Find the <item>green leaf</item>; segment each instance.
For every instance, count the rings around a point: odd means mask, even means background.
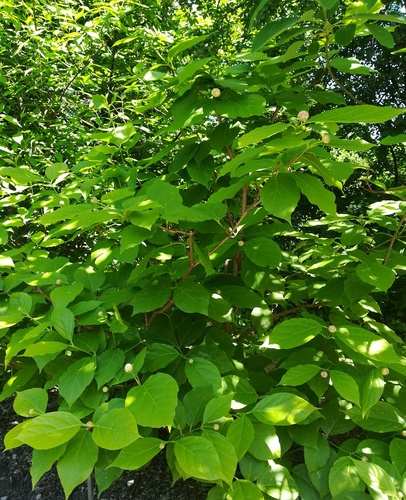
[[[321,367],[316,365],[310,364],[300,365],[290,368],[283,376],[278,385],[291,386],[299,386],[304,384],[316,375],[321,371]]]
[[[362,105],[344,107],[326,111],[312,117],[307,121],[310,123],[327,123],[331,122],[336,123],[383,123],[405,112],[404,108],[393,108],[386,106]]]
[[[234,447],[230,441],[218,432],[210,430],[203,430],[202,436],[213,444],[218,455],[221,467],[221,479],[228,484],[231,484],[236,471],[237,464],[238,462]]]
[[[368,373],[364,375],[360,385],[360,403],[363,417],[365,416],[370,408],[374,406],[381,398],[384,389],[385,383],[384,379],[379,369],[375,368],[371,368]]]
[[[238,138],[237,145],[238,148],[244,148],[250,145],[259,143],[263,140],[273,136],[287,129],[290,125],[283,123],[277,123],[275,124],[258,127],[250,131],[242,136]]]
[[[330,457],[330,447],[327,439],[319,435],[317,442],[317,448],[304,446],[304,453],[305,463],[309,474],[313,472],[323,468],[328,462]]]
[[[153,372],[163,368],[176,359],[180,356],[179,352],[173,347],[167,344],[153,343],[147,348],[146,353],[145,360],[142,368],[142,372]]]
[[[167,426],[172,426],[176,407],[178,403],[177,395],[178,391],[178,386],[176,382],[170,375],[163,373],[157,373],[149,377],[141,386],[135,387],[129,390],[125,401],[125,405],[134,415],[138,424],[142,426],[157,428]]]
[[[59,334],[64,338],[71,341],[73,337],[75,325],[75,321],[74,314],[68,309],[62,306],[55,305],[52,311],[51,315],[51,319],[52,325]]]
[[[266,101],[263,97],[257,94],[238,94],[230,90],[223,93],[218,103],[216,101],[216,111],[221,115],[227,116],[230,118],[248,118],[254,115],[262,116],[265,110]]]
[[[21,441],[35,449],[43,450],[53,448],[65,443],[75,436],[83,424],[76,416],[67,412],[57,411],[44,414],[28,421],[18,436]]]
[[[264,423],[279,426],[293,425],[301,422],[307,418],[312,413],[317,410],[315,407],[302,398],[293,394],[287,393],[275,393],[269,396],[265,396],[253,409],[252,412],[257,419]]]
[[[254,438],[254,430],[253,425],[249,419],[246,415],[241,415],[236,418],[227,429],[227,433],[226,437],[233,445],[237,455],[238,460],[241,460],[242,458],[248,450]]]
[[[259,460],[267,461],[267,460],[280,458],[281,454],[281,445],[277,434],[276,433],[275,426],[261,423],[253,423],[254,433],[254,437],[249,448],[249,453]]]
[[[399,431],[403,430],[406,426],[406,420],[405,415],[400,412],[397,408],[386,402],[378,401],[368,412],[364,419],[361,412],[362,411],[355,407],[346,411],[346,414],[359,426],[364,429],[380,433]]]
[[[96,369],[96,357],[86,357],[73,363],[64,371],[59,380],[59,393],[67,402],[70,407],[81,395],[94,378]]]
[[[154,181],[150,184],[146,190],[146,194],[149,199],[158,203],[162,206],[161,212],[164,219],[169,222],[177,222],[182,213],[182,198],[177,187],[174,186],[160,179],[154,179]]]
[[[234,400],[244,405],[248,405],[253,403],[257,401],[258,397],[257,393],[245,377],[240,377],[236,375],[226,375],[221,381],[222,390],[223,394],[227,394],[231,393],[233,396],[233,400]]]
[[[279,174],[268,179],[261,191],[261,200],[264,207],[270,214],[283,219],[291,223],[291,216],[299,201],[300,197],[300,190],[290,174]]]
[[[366,23],[364,26],[382,46],[392,49],[395,44],[394,39],[392,35],[388,29],[375,23]]]
[[[194,357],[189,359],[185,366],[185,372],[188,379],[192,387],[204,387],[211,386],[216,389],[220,386],[220,382],[221,376],[219,371],[217,367],[211,362],[203,358],[198,357]]]
[[[197,36],[184,40],[182,40],[171,47],[168,51],[167,55],[169,60],[171,60],[178,54],[186,50],[207,39],[209,35],[200,35],[202,36]]]
[[[189,476],[209,481],[215,481],[222,478],[223,474],[219,456],[213,443],[207,439],[199,436],[182,437],[174,443],[174,448],[175,456],[181,467]]]
[[[32,452],[32,464],[30,469],[32,488],[34,489],[35,486],[44,474],[50,470],[52,466],[61,456],[65,451],[67,445],[66,443],[53,448],[42,450],[38,450],[34,449]]]
[[[317,177],[307,174],[294,172],[296,173],[290,174],[293,178],[303,194],[307,197],[309,201],[317,206],[328,215],[335,215],[336,212],[335,197],[333,193],[325,188],[322,183]]]
[[[363,281],[374,286],[378,290],[383,291],[387,291],[391,287],[395,280],[395,275],[392,269],[377,263],[373,264],[368,262],[363,262],[356,267],[356,272],[359,278]]]
[[[124,365],[125,360],[125,356],[124,352],[120,349],[107,349],[97,356],[97,366],[95,374],[95,379],[97,383],[98,388],[102,387],[105,384],[113,380],[115,376],[118,372]]]
[[[182,311],[188,313],[199,313],[208,316],[208,311],[210,295],[208,291],[200,284],[189,281],[180,282],[174,291],[174,304]]]
[[[297,500],[299,492],[295,483],[287,468],[270,461],[270,465],[258,479],[257,484],[258,488],[271,497],[286,500]]]
[[[226,500],[263,500],[263,496],[261,491],[252,481],[238,479],[233,482],[229,491],[227,495]]]
[[[223,395],[209,401],[206,406],[204,411],[202,424],[206,424],[215,421],[225,416],[229,413],[230,407],[231,405],[232,395]]]
[[[369,490],[382,495],[387,495],[391,498],[397,498],[397,492],[392,478],[383,468],[376,464],[369,462],[364,462],[352,459],[360,478],[367,484]]]
[[[358,491],[363,492],[365,489],[365,483],[360,477],[353,460],[348,456],[342,456],[333,465],[329,474],[329,485],[331,494],[335,497],[337,495],[342,492],[349,491]]]
[[[354,37],[356,31],[357,25],[354,23],[350,23],[338,29],[334,34],[336,43],[342,46],[346,46],[350,44],[352,41]]]
[[[288,17],[283,19],[272,22],[263,27],[259,32],[254,39],[252,46],[252,52],[255,52],[260,49],[270,41],[290,28],[295,25],[299,22],[301,18],[297,17]]]
[[[75,283],[70,285],[64,286],[59,286],[50,292],[50,297],[54,305],[57,305],[58,309],[55,306],[53,314],[60,309],[63,311],[65,307],[77,297],[82,291],[85,286],[81,283]]]
[[[161,451],[161,445],[166,443],[160,439],[152,437],[138,439],[138,440],[127,446],[122,449],[116,459],[111,463],[109,467],[118,467],[127,470],[135,470],[142,467]]]
[[[273,241],[267,238],[260,237],[258,238],[253,238],[247,241],[244,246],[244,251],[247,257],[255,264],[261,267],[270,267],[275,268],[280,264],[281,256],[281,251],[278,245]]]
[[[336,390],[343,398],[356,404],[356,405],[360,406],[360,393],[359,388],[355,380],[349,375],[341,371],[335,370],[331,370],[330,375],[333,385]]]
[[[406,471],[406,463],[405,459],[406,455],[406,441],[398,438],[395,438],[390,442],[389,449],[390,456],[392,464],[396,467],[399,472],[402,476]]]
[[[322,325],[316,321],[308,319],[295,318],[293,319],[287,320],[277,325],[267,337],[262,347],[282,349],[290,349],[305,344],[311,340],[322,331]]]
[[[131,411],[126,408],[114,408],[105,413],[98,419],[94,422],[94,426],[92,436],[95,443],[102,448],[110,450],[117,450],[126,447],[140,437],[138,430],[137,423]]]
[[[81,429],[68,444],[64,453],[59,459],[57,465],[57,470],[66,498],[68,498],[75,487],[84,482],[91,474],[98,457],[98,449],[92,438],[91,434],[86,429]]]
[[[17,394],[13,404],[14,411],[19,415],[27,417],[32,417],[33,415],[37,415],[45,413],[48,401],[48,393],[44,389],[40,388],[32,388],[21,392],[17,392]]]

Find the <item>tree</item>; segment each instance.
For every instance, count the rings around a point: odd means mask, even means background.
[[[366,496],[395,498],[405,483],[405,358],[402,338],[382,316],[383,295],[404,276],[405,189],[394,185],[362,192],[363,205],[337,213],[337,203],[353,172],[369,163],[379,137],[367,140],[342,127],[386,123],[401,117],[404,108],[358,103],[357,92],[336,72],[352,61],[341,53],[354,37],[372,37],[382,44],[402,17],[381,13],[382,3],[368,1],[343,5],[327,0],[312,3],[312,10],[289,12],[281,5],[266,19],[272,4],[262,1],[246,16],[212,32],[233,2],[202,3],[197,17],[188,2],[155,1],[153,5],[83,2],[76,8],[61,1],[54,6],[5,3],[3,83],[8,83],[1,116],[2,230],[2,301],[0,338],[3,362],[1,401],[15,394],[14,409],[26,419],[5,436],[6,449],[26,444],[33,448],[33,485],[56,462],[66,497],[93,472],[101,494],[123,471],[141,468],[164,449],[174,480],[191,477],[215,483],[208,498],[353,498]],[[56,410],[47,409],[50,389],[57,388]],[[383,140],[399,148],[405,136],[397,134]],[[239,43],[235,54],[226,37]],[[186,29],[181,36],[175,32],[179,23]]]

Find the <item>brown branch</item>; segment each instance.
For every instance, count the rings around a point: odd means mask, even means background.
[[[146,325],[147,329],[150,328],[156,316],[164,313],[169,310],[170,307],[174,304],[174,300],[172,299],[170,299],[164,307],[160,309],[153,312]]]
[[[386,265],[392,251],[394,243],[399,236],[400,232],[402,226],[406,220],[406,212],[402,217],[399,223],[395,232],[390,241],[388,249],[384,259],[382,263],[382,265]]]
[[[277,116],[279,112],[282,108],[282,106],[278,105],[273,113],[270,121],[272,125],[276,120]]]
[[[315,304],[303,304],[294,308],[274,314],[273,313],[273,318],[274,320],[282,317],[290,315],[295,314],[303,309],[310,309],[319,308],[329,304],[329,302],[325,301],[324,302],[320,302]]]
[[[189,231],[189,260],[190,266],[192,266],[194,265],[193,256],[193,231]]]

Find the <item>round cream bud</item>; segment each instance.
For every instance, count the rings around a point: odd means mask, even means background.
[[[31,415],[34,415],[36,413],[34,409],[31,408],[28,413]]]
[[[398,499],[399,498],[403,498],[404,496],[404,495],[400,490],[397,494]]]
[[[220,427],[219,424],[218,425],[217,423],[213,425],[213,429],[216,431],[218,431]]]
[[[244,245],[245,244],[243,240],[239,240],[238,242],[238,246],[243,247]]]
[[[366,462],[368,462],[368,457],[364,456],[362,456],[361,459],[361,461]]]
[[[133,365],[130,363],[126,363],[128,364],[125,364],[124,368],[125,372],[130,373],[133,371]]]
[[[224,50],[220,48],[217,52],[218,56],[223,56],[225,52],[224,51]]]
[[[103,394],[104,393],[107,393],[109,390],[110,389],[106,386],[105,385],[102,389]]]
[[[385,376],[389,374],[390,370],[387,368],[382,368],[381,370],[381,374]]]
[[[309,114],[306,110],[302,110],[298,113],[297,118],[298,120],[304,122],[308,120],[309,118]]]
[[[65,206],[65,201],[64,200],[60,200],[59,203],[59,205],[63,206],[64,204]]]
[[[86,428],[89,430],[93,428],[94,426],[93,422],[92,421],[88,421],[86,424]]]
[[[72,355],[72,351],[68,350],[65,351],[65,356],[70,357]]]
[[[331,325],[328,327],[328,331],[331,333],[335,333],[337,330],[336,326],[332,325]]]
[[[193,364],[194,362],[194,360],[193,359],[189,359],[188,362],[189,364]]]
[[[92,204],[96,204],[98,203],[98,199],[96,197],[92,197],[90,200],[91,205]]]
[[[405,437],[406,437],[406,430],[403,430],[402,432],[402,436]]]
[[[62,284],[62,280],[60,279],[58,279],[55,281],[56,285],[61,285]]]
[[[159,447],[161,450],[165,448],[165,443],[161,443],[160,442]]]
[[[331,139],[330,136],[326,135],[323,135],[321,139],[322,143],[326,144],[330,143]]]
[[[98,314],[98,318],[99,316],[100,318],[104,316],[104,315],[103,311],[100,311],[96,314]]]
[[[322,371],[321,370],[320,375],[322,378],[327,378],[328,376],[328,372],[326,371]]]
[[[211,95],[216,98],[220,97],[221,93],[220,89],[216,88],[213,88],[211,91]]]

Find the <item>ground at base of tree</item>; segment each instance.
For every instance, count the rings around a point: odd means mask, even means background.
[[[14,412],[12,406],[12,400],[8,399],[0,405],[0,500],[65,500],[61,485],[58,478],[55,466],[39,481],[33,491],[31,487],[31,477],[29,471],[31,464],[31,450],[28,446],[24,446],[4,452],[3,436],[16,424],[18,417]],[[125,471],[118,481],[100,496],[100,500],[204,500],[211,486],[190,479],[184,482],[179,481],[171,488],[172,478],[167,466],[164,453],[155,458],[147,468],[139,471]],[[76,487],[69,500],[88,500],[87,484],[85,483]],[[93,495],[95,500],[98,496],[94,485]]]

